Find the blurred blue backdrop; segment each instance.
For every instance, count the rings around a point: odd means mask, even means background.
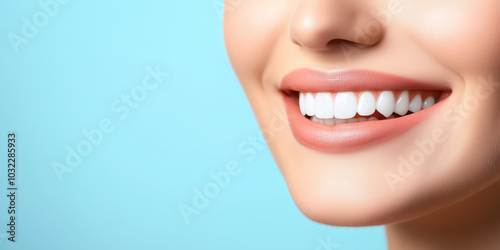
[[[239,154],[237,148],[250,138],[261,135],[248,103],[227,58],[222,37],[222,0],[194,1],[145,0],[141,1],[112,1],[43,0],[39,1],[0,1],[0,139],[0,170],[0,249],[267,249],[387,249],[382,228],[344,228],[321,225],[308,220],[298,211],[290,197],[283,179],[267,148],[253,148],[255,157]],[[10,130],[17,132],[16,219],[16,243],[8,241],[7,158],[7,134]]]

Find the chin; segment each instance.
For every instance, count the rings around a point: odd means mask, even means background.
[[[229,58],[236,74],[245,92],[275,160],[299,209],[308,217],[320,223],[341,226],[367,226],[399,223],[411,220],[444,208],[476,194],[500,180],[500,128],[500,90],[500,34],[497,29],[499,2],[439,1],[432,4],[421,1],[403,1],[404,7],[400,14],[390,16],[392,22],[380,23],[380,16],[372,15],[376,11],[388,20],[387,6],[381,0],[360,4],[355,1],[272,1],[243,1],[235,7],[228,0],[224,20],[224,37]],[[371,31],[363,37],[355,32],[363,29]],[[357,13],[353,17],[345,13]]]

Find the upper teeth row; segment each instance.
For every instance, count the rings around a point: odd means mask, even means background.
[[[300,93],[299,98],[300,111],[303,115],[314,116],[318,118],[325,119],[335,118],[342,119],[349,119],[355,117],[357,113],[361,116],[368,116],[373,114],[376,110],[387,118],[393,113],[400,115],[404,115],[410,111],[414,113],[431,106],[435,104],[435,97],[429,96],[423,102],[421,95],[417,94],[410,103],[408,91],[403,91],[396,100],[393,91],[382,91],[376,100],[372,92],[362,92],[359,97],[359,101],[354,92],[340,92],[335,94],[327,93],[316,93],[316,97],[311,93]]]

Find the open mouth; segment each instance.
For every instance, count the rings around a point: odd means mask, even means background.
[[[351,151],[385,142],[401,135],[429,117],[434,111],[440,107],[452,92],[443,85],[427,83],[392,75],[369,71],[322,71],[307,69],[301,69],[287,74],[282,80],[280,88],[283,95],[289,122],[293,133],[298,142],[307,147],[317,150],[330,153]]]
[[[299,108],[302,114],[311,121],[331,126],[349,123],[353,123],[391,119],[399,118],[419,112],[430,107],[443,100],[450,93],[441,91],[410,90],[394,91],[388,90],[384,91],[341,92],[336,93],[324,92],[315,93],[305,92],[296,92],[292,94],[299,97]]]

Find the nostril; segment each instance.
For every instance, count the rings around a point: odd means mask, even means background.
[[[337,48],[341,45],[354,46],[361,48],[377,44],[381,39],[384,33],[384,26],[379,23],[372,15],[369,8],[364,5],[355,4],[355,1],[341,1],[318,0],[314,1],[300,1],[291,18],[289,24],[289,37],[291,42],[303,48],[318,51],[323,51]]]
[[[330,49],[338,48],[344,51],[344,50],[355,49],[362,49],[366,47],[368,47],[368,45],[362,44],[347,40],[338,39],[334,39],[329,41],[326,46]]]

